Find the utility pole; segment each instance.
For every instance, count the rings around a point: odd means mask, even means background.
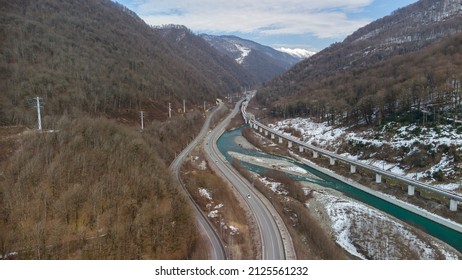
[[[140,111],[141,125],[141,129],[144,130],[144,119],[145,113],[144,111]]]
[[[36,99],[36,104],[38,119],[38,130],[42,130],[41,115],[40,106],[41,108],[40,101],[40,97],[37,96],[35,99]]]
[[[169,118],[171,118],[171,103],[169,103],[168,114],[169,114]]]

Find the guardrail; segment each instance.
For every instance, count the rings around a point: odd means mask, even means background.
[[[305,143],[294,137],[276,131],[265,125],[257,121],[254,116],[246,112],[246,109],[251,98],[250,95],[243,103],[241,107],[241,112],[244,119],[251,127],[265,131],[272,134],[273,139],[275,136],[280,137],[280,142],[284,138],[288,143],[289,147],[295,144],[304,149],[312,151],[316,157],[319,155],[327,157],[331,160],[331,164],[337,160],[351,165],[352,169],[352,173],[356,172],[356,167],[358,167],[371,171],[376,174],[376,182],[381,183],[381,176],[388,177],[408,185],[408,195],[414,195],[414,189],[417,188],[435,193],[449,199],[449,207],[451,211],[457,211],[457,206],[458,202],[462,202],[462,196],[421,182],[384,170],[378,168],[364,163],[353,160],[348,158],[312,145]]]

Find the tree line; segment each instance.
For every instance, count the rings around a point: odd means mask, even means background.
[[[168,166],[178,152],[182,150],[199,130],[204,120],[202,112],[203,102],[215,103],[215,98],[230,91],[230,84],[217,85],[199,71],[199,65],[178,55],[174,46],[162,38],[159,33],[121,5],[108,0],[94,1],[46,0],[0,1],[0,103],[0,125],[22,127],[24,131],[13,136],[0,135],[0,255],[26,259],[183,259],[194,258],[200,241],[188,203],[172,180]],[[35,95],[44,99],[43,118],[45,131],[40,133],[27,129],[36,127],[37,114],[30,101]],[[140,109],[146,112],[145,129],[141,132],[138,125]],[[172,119],[167,119],[167,105],[171,102],[174,109]],[[177,113],[184,98],[187,103],[187,113]]]
[[[20,140],[22,145],[9,157],[0,163],[3,173],[0,179],[0,255],[4,256],[15,251],[19,259],[181,259],[192,258],[199,240],[189,204],[173,181],[168,169],[168,164],[178,150],[185,145],[188,138],[179,135],[193,135],[200,125],[196,114],[187,119],[180,118],[167,124],[152,123],[142,134],[138,129],[126,126],[105,118],[93,118],[71,119],[65,116],[58,120],[55,132],[25,134]]]
[[[290,72],[273,82],[271,86],[264,88],[258,92],[256,100],[262,104],[271,108],[269,115],[278,118],[301,117],[311,117],[320,121],[326,121],[332,124],[342,124],[363,122],[369,125],[381,123],[384,119],[388,119],[414,111],[422,113],[414,115],[420,118],[425,112],[437,121],[446,110],[451,110],[456,113],[460,110],[462,96],[460,87],[462,64],[461,47],[462,35],[456,35],[441,42],[435,43],[430,46],[419,51],[391,58],[381,63],[356,68],[321,78],[317,81],[312,77],[308,77],[298,83],[291,83]]]
[[[184,98],[190,106],[201,106],[205,100],[210,105],[217,97],[237,90],[246,83],[239,81],[246,78],[236,69],[228,70],[222,65],[226,63],[220,56],[207,53],[213,49],[200,50],[204,45],[193,44],[186,50],[164,38],[160,31],[149,26],[134,14],[121,5],[108,0],[92,1],[74,1],[40,0],[36,1],[3,1],[0,10],[1,19],[0,66],[0,86],[1,94],[0,125],[22,125],[33,126],[35,115],[29,103],[31,98],[37,96],[43,97],[48,105],[44,109],[46,114],[57,116],[65,114],[72,116],[86,115],[115,117],[121,119],[137,115],[140,110],[146,111],[151,116],[159,120],[166,120],[168,103],[172,103],[180,108]]]

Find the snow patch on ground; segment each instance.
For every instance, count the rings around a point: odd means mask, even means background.
[[[209,191],[203,188],[199,188],[199,194],[209,200],[210,202],[206,204],[207,211],[209,211],[207,215],[208,218],[213,219],[216,221],[218,220],[219,226],[220,226],[222,230],[229,230],[229,234],[232,235],[236,235],[240,234],[239,229],[237,226],[227,225],[224,216],[221,215],[220,210],[224,208],[226,206],[222,203],[220,203],[214,206],[212,206],[216,203],[212,200],[212,196]]]
[[[348,200],[328,194],[315,192],[315,199],[321,201],[331,221],[331,224],[337,243],[351,254],[362,259],[387,259],[387,260],[408,258],[413,256],[423,259],[433,260],[443,257],[447,259],[457,259],[457,255],[451,252],[446,251],[441,245],[436,245],[424,240],[400,223],[391,218],[387,215],[377,210],[352,200]],[[406,251],[411,251],[410,254],[402,254]]]
[[[448,146],[455,145],[460,152],[462,152],[462,134],[457,132],[451,125],[442,125],[437,128],[433,128],[419,127],[413,124],[397,128],[397,123],[391,123],[387,125],[379,132],[369,129],[362,132],[348,132],[348,127],[337,128],[326,123],[317,123],[310,119],[296,118],[284,120],[268,126],[282,133],[290,134],[284,131],[290,129],[294,129],[300,132],[301,135],[300,140],[308,144],[317,146],[334,151],[338,150],[342,143],[349,142],[357,144],[380,147],[386,144],[393,149],[398,150],[404,147],[411,149],[410,153],[414,152],[413,146],[417,143],[425,145],[436,151],[442,145]],[[454,169],[456,165],[453,159],[444,154],[439,162],[425,171],[419,172],[410,172],[396,164],[377,159],[359,159],[359,155],[352,155],[345,152],[342,156],[367,164],[410,178],[419,180],[426,177],[429,178],[435,172],[441,171],[447,176],[454,173]],[[461,188],[462,181],[446,184],[439,184],[433,179],[427,179],[425,182],[445,190],[454,191]],[[386,131],[396,129],[392,137],[385,137]]]
[[[239,228],[235,226],[229,225],[231,226],[228,226],[230,230],[230,234],[234,236],[234,235],[238,235],[239,233]]]
[[[207,165],[206,161],[202,161],[198,166],[199,170],[205,170],[207,169]]]
[[[416,126],[415,124],[402,126],[398,128],[393,127],[398,125],[392,122],[383,127],[381,132],[374,131],[370,129],[360,133],[356,133],[352,132],[345,135],[346,139],[353,142],[380,147],[384,144],[387,144],[396,149],[404,147],[410,148],[417,143],[430,146],[435,150],[444,145],[448,146],[455,145],[460,148],[462,145],[462,134],[458,133],[451,125],[441,125],[436,128],[431,128]],[[387,139],[383,136],[387,130],[391,130],[395,129],[393,136]]]
[[[205,160],[201,160],[199,156],[196,156],[191,159],[191,163],[197,168],[202,171],[207,170],[207,164]]]
[[[8,253],[4,255],[0,255],[0,260],[4,260],[2,259],[6,260],[10,258],[16,257],[19,254],[16,252],[10,252],[12,253]]]
[[[301,140],[309,144],[316,144],[322,147],[327,146],[335,146],[337,139],[344,135],[347,129],[345,128],[335,128],[326,124],[328,123],[318,123],[314,122],[310,119],[295,118],[297,119],[289,119],[282,121],[280,121],[275,124],[269,124],[268,126],[280,132],[284,132],[284,129],[292,128],[297,130],[302,134]]]
[[[284,171],[297,173],[302,174],[307,174],[308,172],[304,169],[300,167],[296,166],[283,166],[280,168]]]
[[[268,178],[264,177],[262,177],[259,175],[257,176],[260,181],[268,187],[275,193],[281,195],[288,195],[288,191],[284,189],[284,187],[282,184],[282,183],[270,181]]]
[[[228,154],[234,158],[248,163],[267,168],[269,168],[281,171],[298,175],[308,175],[308,172],[304,169],[286,160],[274,159],[250,156],[245,154],[229,151]]]
[[[209,200],[212,200],[212,197],[209,191],[203,188],[199,188],[199,192],[200,196],[204,197]]]
[[[219,216],[219,212],[218,210],[214,210],[210,212],[209,211],[208,217],[211,218],[215,218]]]

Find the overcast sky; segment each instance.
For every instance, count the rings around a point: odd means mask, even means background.
[[[376,19],[389,15],[392,11],[418,1],[416,0],[238,0],[234,1],[230,0],[116,0],[135,12],[147,23],[151,25],[176,24],[184,25],[196,33],[206,33],[216,35],[234,35],[276,48],[282,47],[295,48],[302,48],[314,51],[318,51],[335,42],[339,42],[354,31]]]

